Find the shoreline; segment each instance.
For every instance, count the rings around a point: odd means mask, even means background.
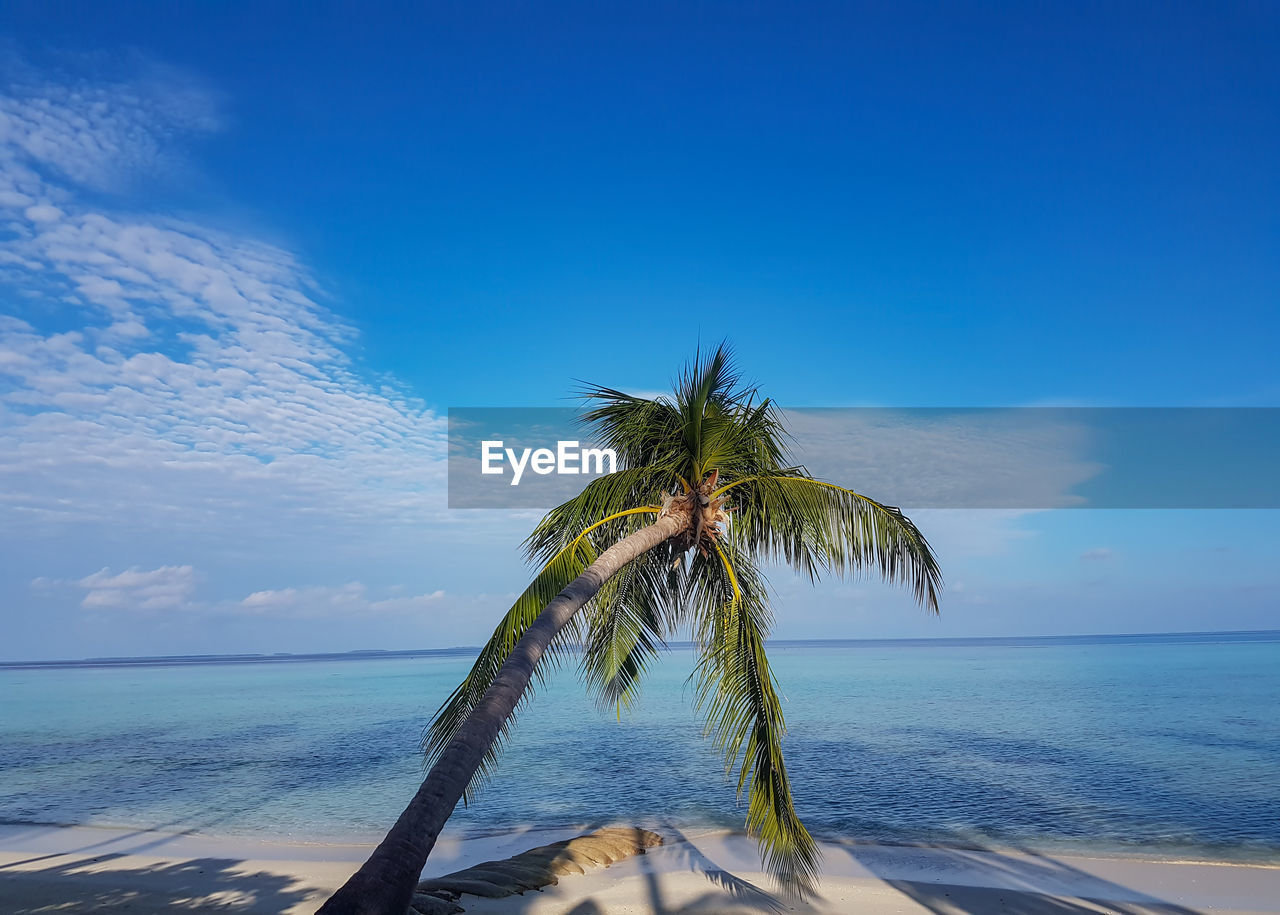
[[[931,845],[886,845],[847,840],[821,842],[824,864],[818,899],[801,905],[776,896],[761,870],[754,840],[724,829],[664,831],[668,844],[587,874],[563,877],[558,885],[503,899],[463,898],[467,912],[507,915],[573,911],[627,915],[663,912],[844,912],[977,912],[1274,913],[1280,912],[1280,863],[1181,861],[1138,856],[1103,856]],[[87,826],[48,826],[0,824],[0,907],[13,915],[58,912],[125,911],[151,914],[183,907],[249,914],[311,912],[364,861],[373,843],[288,840]],[[442,836],[424,874],[442,874],[582,833],[578,828],[545,829],[531,825],[484,837]]]
[[[880,839],[812,831],[813,837],[825,845],[848,847],[900,848],[910,850],[934,849],[951,851],[1077,857],[1104,860],[1128,860],[1172,864],[1237,866],[1280,869],[1280,849],[1233,855],[1230,849],[1197,857],[1193,849],[1169,846],[1057,840],[1024,843],[974,840]],[[93,830],[105,835],[135,834],[212,843],[222,847],[305,848],[372,848],[381,840],[383,833],[353,833],[342,835],[284,834],[255,830],[236,832],[207,832],[202,829],[170,830],[163,827],[103,822],[73,823],[16,821],[0,819],[0,849],[5,849],[6,830]],[[583,822],[545,826],[529,823],[503,828],[495,827],[447,828],[441,841],[473,844],[525,835],[548,842],[581,834],[611,823]],[[625,823],[658,832],[699,836],[715,834],[746,836],[744,829],[712,823],[679,823],[649,818],[636,818]]]

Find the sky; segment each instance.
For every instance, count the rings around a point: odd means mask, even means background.
[[[479,644],[529,576],[518,549],[537,512],[447,508],[447,409],[564,406],[583,380],[639,392],[661,391],[698,346],[728,338],[746,375],[785,407],[1280,407],[1280,15],[1272,4],[493,4],[384,5],[7,2],[0,14],[0,660],[207,653],[423,648]],[[778,638],[945,637],[1274,628],[1280,626],[1277,510],[954,509],[908,506],[939,554],[947,587],[936,619],[876,580],[805,582],[774,573]]]

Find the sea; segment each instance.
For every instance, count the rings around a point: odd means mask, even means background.
[[[1148,855],[1168,858],[1280,863],[1280,636],[1280,632],[945,640],[771,642],[769,649],[789,729],[783,746],[799,813],[814,834],[869,842]],[[475,649],[342,655],[88,661],[0,666],[0,823],[100,825],[301,841],[369,841],[388,829],[423,777],[419,740],[425,723],[470,666]],[[498,771],[469,807],[459,806],[448,827],[456,836],[481,835],[530,826],[581,826],[621,822],[672,829],[741,828],[746,809],[694,707],[692,647],[675,645],[660,656],[631,712],[597,708],[568,661],[521,712]]]

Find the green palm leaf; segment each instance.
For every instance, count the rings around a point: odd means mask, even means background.
[[[660,553],[635,561],[613,579],[587,609],[585,625],[588,631],[581,662],[582,676],[603,709],[614,709],[619,716],[631,707],[638,694],[641,678],[665,643],[670,600],[675,588],[675,574],[667,566],[667,553]]]
[[[512,605],[480,652],[467,676],[442,704],[425,730],[421,742],[426,767],[434,764],[485,693],[517,642],[545,606],[596,557],[590,542],[584,542],[574,550],[566,550],[552,559]],[[504,724],[499,739],[486,750],[484,760],[464,795],[464,803],[471,803],[478,789],[489,777],[506,743],[515,720],[514,714]],[[559,661],[568,646],[579,633],[574,624],[562,631],[536,672],[544,680],[549,668]],[[520,708],[528,702],[532,694],[527,692],[521,699]]]
[[[695,558],[690,568],[693,611],[701,659],[694,673],[698,705],[706,715],[706,732],[724,754],[726,772],[736,776],[737,794],[748,796],[747,831],[758,838],[766,866],[784,888],[804,896],[813,891],[818,865],[818,847],[796,814],[781,745],[786,731],[781,702],[765,651],[765,640],[772,623],[766,584],[740,536],[729,535],[714,555]]]

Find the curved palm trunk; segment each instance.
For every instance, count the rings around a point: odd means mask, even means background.
[[[517,643],[488,690],[431,769],[407,808],[368,860],[319,910],[320,915],[405,915],[422,870],[440,832],[507,718],[513,713],[534,672],[536,664],[563,626],[626,564],[686,528],[690,522],[689,514],[675,511],[619,541],[603,553],[549,603]]]

